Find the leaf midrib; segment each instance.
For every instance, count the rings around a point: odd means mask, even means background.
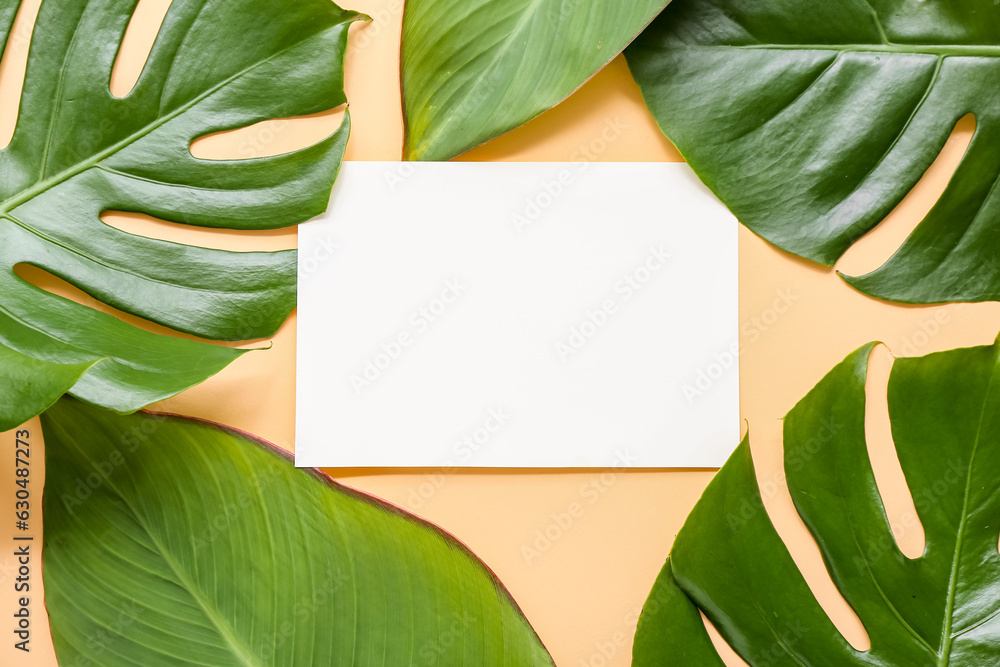
[[[147,533],[168,566],[178,579],[181,586],[188,592],[228,645],[233,653],[246,667],[264,667],[254,657],[252,652],[237,636],[232,627],[222,615],[205,597],[198,586],[189,577],[144,523],[140,519],[139,523]]]
[[[986,390],[975,436],[969,458],[968,469],[966,476],[961,517],[956,534],[955,547],[949,579],[948,592],[942,630],[942,644],[940,656],[938,662],[938,667],[946,667],[950,664],[951,650],[955,637],[952,633],[955,599],[958,582],[958,574],[965,531],[968,523],[970,495],[974,462],[981,442],[982,428],[985,417],[990,395],[997,377],[997,364],[1000,359],[995,351],[993,360],[994,366]]]
[[[948,45],[887,43],[887,44],[750,44],[743,45],[723,44],[696,44],[679,46],[679,50],[722,49],[751,50],[860,52],[884,53],[908,55],[930,55],[942,57],[1000,57],[1000,46],[978,45]]]
[[[91,168],[158,129],[170,121],[186,112],[220,90],[241,77],[306,42],[311,40],[333,28],[343,24],[339,22],[327,28],[287,47],[231,75],[170,112],[155,119],[135,132],[87,159],[73,165],[47,179],[41,181],[0,203],[0,216],[4,216],[30,200]]]
[[[265,667],[255,657],[251,650],[243,643],[227,620],[210,602],[201,591],[196,582],[192,580],[152,530],[127,496],[123,493],[108,475],[104,477],[108,486],[126,506],[139,527],[145,532],[163,560],[178,579],[178,584],[190,595],[230,648],[234,656],[246,667]],[[95,465],[89,456],[74,438],[64,439],[90,464]]]

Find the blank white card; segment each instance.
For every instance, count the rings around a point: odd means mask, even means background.
[[[739,440],[737,221],[682,163],[352,163],[343,165],[328,213],[299,229],[296,465],[335,467],[721,467]]]

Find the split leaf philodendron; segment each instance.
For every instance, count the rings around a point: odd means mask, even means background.
[[[862,292],[884,299],[912,303],[1000,300],[1000,142],[1000,6],[993,0],[926,2],[919,0],[677,0],[625,51],[628,63],[655,118],[701,178],[753,232],[785,250],[830,266],[895,208],[930,166],[960,119],[974,113],[978,125],[970,147],[942,198],[887,263],[865,276],[844,278]]]
[[[402,41],[402,86],[405,121],[404,160],[448,160],[525,123],[565,99],[622,51],[628,43],[667,5],[666,0],[406,0]]]
[[[44,578],[54,644],[60,664],[112,667],[245,666],[399,666],[424,664],[511,667],[552,666],[551,658],[507,591],[487,567],[453,537],[395,507],[339,485],[317,471],[295,469],[290,456],[255,438],[204,422],[142,413],[124,417],[65,397],[41,417],[46,451]]]
[[[888,384],[888,405],[896,451],[927,541],[922,556],[911,560],[898,549],[883,505],[867,449],[865,426],[867,362],[872,345],[861,348],[836,367],[787,415],[784,424],[784,469],[797,511],[815,539],[834,584],[863,623],[872,644],[868,651],[855,650],[834,626],[813,595],[763,508],[747,438],[717,475],[683,526],[643,611],[636,636],[632,664],[638,667],[722,665],[699,615],[700,609],[750,667],[784,665],[845,667],[850,665],[978,667],[1000,663],[1000,497],[997,493],[1000,455],[1000,344],[896,360]]]
[[[10,428],[54,401],[66,390],[85,401],[127,413],[198,383],[236,359],[243,351],[146,331],[33,286],[14,273],[17,264],[34,265],[68,281],[106,304],[182,332],[214,340],[244,340],[271,336],[295,306],[296,253],[239,253],[205,249],[128,234],[103,223],[99,216],[106,209],[137,212],[188,225],[251,230],[272,229],[297,224],[325,210],[349,134],[349,120],[328,138],[309,148],[279,156],[241,160],[206,160],[193,157],[188,146],[198,137],[272,118],[309,114],[344,104],[343,61],[349,24],[361,17],[326,0],[279,3],[256,0],[173,0],[136,87],[122,99],[110,94],[109,85],[116,54],[138,0],[43,0],[34,28],[16,127],[10,145],[0,151],[0,348],[5,356],[30,358],[34,383],[22,382],[17,371],[29,361],[0,365],[6,399],[0,404],[0,430]],[[0,47],[9,40],[19,2],[0,4]]]

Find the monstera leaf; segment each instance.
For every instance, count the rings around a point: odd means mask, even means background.
[[[112,667],[245,666],[356,666],[455,665],[513,667],[552,665],[551,658],[506,590],[488,568],[451,536],[397,508],[337,484],[317,471],[295,469],[290,456],[255,438],[204,422],[145,414],[120,416],[65,397],[42,416],[48,470],[45,488],[44,576],[54,644],[60,664]]]
[[[20,278],[13,269],[20,264],[33,265],[62,278],[107,304],[186,334],[217,340],[243,340],[270,336],[295,306],[295,253],[234,253],[176,244],[125,233],[103,223],[99,216],[105,209],[138,212],[189,225],[243,229],[272,229],[296,224],[324,211],[349,133],[349,121],[324,141],[298,152],[261,159],[214,161],[193,158],[188,146],[200,136],[272,118],[307,114],[344,104],[343,60],[349,24],[360,17],[325,0],[279,3],[260,0],[173,0],[136,87],[124,98],[113,97],[108,88],[115,56],[137,0],[44,0],[35,25],[17,123],[12,141],[0,155],[0,355],[31,360],[33,381],[23,384],[17,370],[22,364],[0,364],[0,379],[10,400],[0,404],[0,430],[54,402],[65,389],[81,399],[122,412],[132,411],[198,383],[238,357],[243,351],[143,331],[120,320],[39,289]],[[18,2],[0,5],[0,46],[9,38]]]
[[[521,125],[562,101],[608,63],[668,4],[667,0],[406,0],[402,41],[402,87],[405,123],[405,160],[447,160]]]
[[[870,295],[905,303],[1000,300],[1000,190],[996,187],[1000,174],[1000,106],[996,99],[1000,76],[1000,6],[992,0],[929,3],[922,0],[676,0],[626,51],[627,60],[659,125],[701,177],[748,228],[780,248],[830,266],[857,240],[880,223],[911,189],[939,153],[960,117],[974,113],[978,127],[966,156],[941,199],[888,262],[868,275],[846,278],[850,284]]]
[[[909,667],[935,666],[972,667],[1000,664],[1000,391],[999,344],[897,360],[890,376],[888,399],[894,442],[927,542],[922,556],[910,560],[897,548],[875,481],[865,441],[865,381],[870,345],[856,352],[839,365],[788,414],[784,423],[785,473],[796,508],[818,544],[832,580],[865,626],[872,645],[866,652],[852,648],[821,609],[768,518],[757,485],[748,441],[744,441],[707,489],[677,537],[668,562],[643,610],[634,647],[634,666],[722,665],[701,622],[699,608],[743,659],[753,667],[871,665]]]

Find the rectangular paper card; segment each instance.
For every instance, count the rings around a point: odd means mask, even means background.
[[[328,213],[300,228],[296,464],[305,467],[721,467],[739,440],[737,221],[683,163],[353,163],[343,165]]]

